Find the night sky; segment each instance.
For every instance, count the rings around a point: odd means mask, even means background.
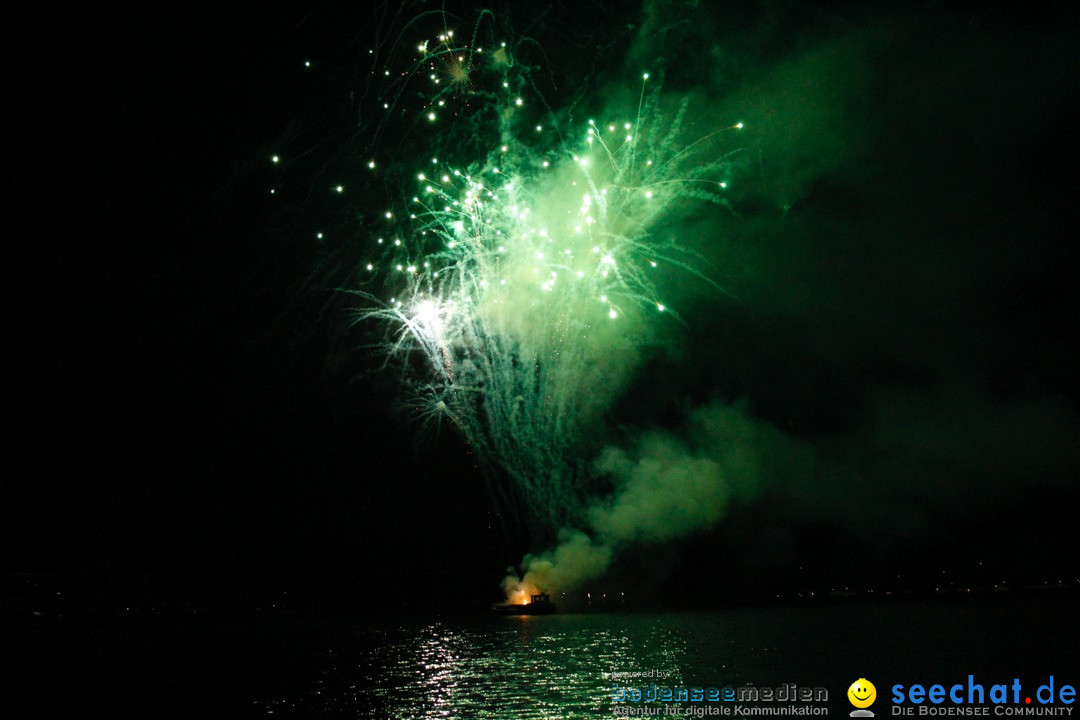
[[[1076,191],[1078,95],[1075,11],[926,2],[906,11],[747,2],[736,9],[626,3],[504,11],[499,22],[543,46],[553,104],[581,92],[580,118],[631,91],[642,67],[665,69],[665,92],[690,97],[698,128],[743,120],[748,133],[729,208],[701,207],[684,212],[677,229],[720,288],[675,278],[670,300],[686,321],[663,324],[641,354],[633,380],[609,410],[600,442],[634,451],[644,433],[662,436],[703,457],[732,451],[731,440],[695,430],[695,418],[718,408],[744,429],[737,446],[762,458],[753,488],[735,498],[717,525],[668,543],[629,548],[587,591],[624,591],[643,607],[752,601],[844,586],[928,590],[943,583],[1032,585],[1080,578],[1074,521],[1080,472],[1080,363]],[[43,573],[88,595],[261,602],[288,592],[306,606],[373,610],[430,607],[444,592],[477,609],[497,599],[504,569],[555,538],[530,536],[490,495],[476,457],[451,428],[424,438],[400,409],[398,375],[373,356],[342,292],[360,259],[366,221],[384,200],[335,200],[325,188],[359,175],[366,160],[367,48],[401,28],[341,3],[309,8],[201,12],[184,5],[32,23],[25,31],[38,42],[13,68],[7,195],[15,215],[7,239],[4,503],[0,507],[4,573]],[[410,46],[439,25],[420,23],[401,41]],[[393,128],[382,142],[403,148],[411,130]],[[283,170],[269,161],[276,153],[299,160]],[[418,2],[402,11],[409,18],[437,6]],[[448,9],[470,26],[476,8]]]

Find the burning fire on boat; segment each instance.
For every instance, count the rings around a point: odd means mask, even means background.
[[[517,591],[511,595],[508,602],[494,605],[493,609],[497,614],[514,615],[530,615],[553,614],[556,610],[556,605],[552,603],[548,594],[539,592],[527,596],[529,600],[525,600],[525,592]]]

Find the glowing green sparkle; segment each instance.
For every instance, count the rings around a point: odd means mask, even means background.
[[[648,71],[633,79],[635,101],[580,124],[555,113],[506,42],[488,43],[482,69],[468,43],[445,30],[439,36],[406,39],[411,64],[393,77],[416,78],[405,95],[397,85],[383,104],[388,116],[406,118],[422,149],[425,141],[446,149],[447,163],[434,157],[404,174],[403,189],[380,218],[374,239],[370,261],[362,264],[368,284],[357,290],[360,317],[381,324],[389,357],[402,356],[403,375],[413,388],[412,404],[422,421],[454,424],[484,460],[499,465],[513,480],[524,504],[545,525],[558,527],[572,511],[583,475],[581,447],[628,382],[638,346],[650,340],[651,324],[677,314],[660,301],[658,261],[699,276],[693,256],[673,242],[664,225],[689,197],[722,204],[731,150],[720,133],[743,126],[729,124],[702,137],[687,137],[683,123],[688,101],[666,104]],[[481,156],[462,160],[459,149],[437,144],[461,124],[487,143]],[[395,170],[406,156],[372,145],[367,166],[374,171],[376,155]],[[399,97],[415,97],[420,87],[421,101],[406,107]],[[461,74],[445,84],[447,62]]]

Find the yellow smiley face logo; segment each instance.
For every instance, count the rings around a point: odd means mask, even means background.
[[[872,705],[876,698],[876,689],[874,685],[864,678],[860,678],[851,685],[848,690],[848,698],[852,705],[857,708],[866,708]]]

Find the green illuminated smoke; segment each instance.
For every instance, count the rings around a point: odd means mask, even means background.
[[[812,457],[772,427],[749,417],[740,406],[713,404],[692,412],[687,427],[677,434],[655,431],[643,434],[630,448],[605,447],[591,469],[614,480],[616,490],[606,497],[595,498],[588,504],[584,524],[590,534],[575,530],[562,530],[555,548],[539,555],[529,555],[523,560],[521,577],[511,571],[502,584],[508,597],[520,601],[536,588],[552,591],[571,589],[603,575],[618,552],[631,545],[659,545],[713,526],[724,517],[732,501],[754,496],[763,477],[776,473],[765,468],[774,461],[769,455]]]

